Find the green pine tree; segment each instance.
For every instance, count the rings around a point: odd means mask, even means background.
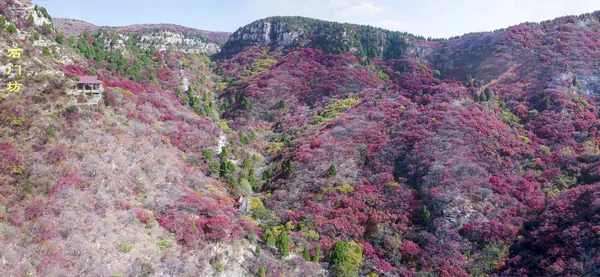
[[[266,181],[270,180],[270,179],[272,176],[273,170],[270,168],[268,168],[264,170],[262,176],[262,180]]]
[[[425,204],[421,213],[421,218],[422,222],[424,225],[428,225],[430,221],[430,212]]]
[[[253,190],[257,191],[261,188],[258,186],[258,182],[256,178],[254,169],[252,167],[249,171],[248,181],[251,186]]]
[[[15,25],[11,24],[10,23],[7,27],[8,32],[11,33],[16,33],[17,29],[16,29]]]
[[[191,220],[190,223],[191,228],[194,233],[197,229],[197,228],[196,224],[194,220]]]
[[[226,180],[226,181],[232,189],[233,188],[237,188],[239,186],[239,182],[238,179],[233,176],[229,176]]]
[[[51,55],[50,51],[48,47],[44,46],[43,49],[43,54],[47,56],[51,56]]]
[[[337,241],[333,248],[333,249],[330,255],[329,264],[331,265],[335,265],[346,261],[346,253],[348,250],[348,246],[345,242],[341,241]]]
[[[313,257],[312,256],[312,261],[314,262],[318,262],[320,261],[320,257],[321,251],[320,245],[317,244],[315,247],[315,253]]]
[[[308,248],[304,248],[303,252],[302,253],[303,258],[307,261],[310,261],[311,259],[310,254]]]
[[[330,177],[334,177],[336,176],[338,172],[336,166],[333,164],[329,167],[328,172]]]
[[[264,233],[263,237],[263,241],[267,247],[271,247],[275,246],[276,239],[273,233],[270,229],[267,229]]]
[[[283,173],[287,176],[289,176],[295,172],[295,168],[292,161],[290,160],[288,160],[285,167],[284,166]]]
[[[285,109],[286,107],[285,101],[282,99],[281,101],[280,99],[279,105],[279,109]]]
[[[486,102],[488,100],[486,94],[484,93],[480,93],[480,102]]]
[[[220,156],[223,158],[227,158],[229,156],[230,152],[228,148],[224,146],[222,146]]]
[[[494,96],[493,91],[491,89],[487,88],[484,90],[484,94],[485,94],[488,101],[492,101]]]
[[[209,164],[209,167],[211,171],[212,172],[216,174],[219,173],[220,169],[220,164],[217,162],[213,162]]]
[[[289,247],[292,242],[292,241],[287,234],[287,233],[284,229],[277,238],[276,242],[276,246],[280,254],[284,257],[288,256],[290,254],[290,250]]]
[[[247,237],[250,242],[253,243],[256,241],[256,233],[254,229],[252,228],[251,227]]]
[[[235,172],[236,168],[234,163],[230,161],[226,158],[223,158],[221,163],[220,170],[220,175],[221,177],[232,174]]]
[[[544,100],[544,104],[543,106],[544,110],[546,110],[550,108],[551,104],[550,98],[546,96]]]
[[[64,40],[64,35],[60,33],[59,32],[56,36],[56,42],[59,44],[63,44]]]
[[[6,28],[6,21],[4,16],[2,15],[0,15],[0,30],[4,30],[2,29]]]
[[[330,271],[333,276],[340,277],[351,277],[358,276],[359,269],[362,265],[362,249],[360,245],[352,241],[345,243],[339,240],[334,246],[330,258]]]
[[[244,109],[249,107],[250,106],[250,102],[246,95],[243,95],[241,99],[240,104]]]
[[[258,276],[262,277],[266,276],[265,270],[264,266],[260,265],[258,271]]]
[[[39,40],[39,33],[35,32],[34,32],[30,38],[30,41],[33,42]]]
[[[213,158],[213,152],[209,150],[203,150],[202,153],[202,155],[205,159],[210,160]]]
[[[250,170],[250,169],[252,166],[250,162],[245,158],[244,159],[242,164],[242,168],[247,171]]]

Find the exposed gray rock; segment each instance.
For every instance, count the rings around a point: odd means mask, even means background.
[[[216,43],[205,42],[198,38],[193,37],[189,37],[184,34],[167,31],[160,31],[157,33],[141,34],[139,45],[142,48],[146,49],[152,47],[158,50],[164,50],[171,49],[175,51],[180,51],[190,53],[195,53],[214,54],[220,52],[220,48]]]
[[[235,42],[243,42],[247,44],[261,45],[264,46],[270,45],[283,46],[288,46],[292,45],[297,41],[298,37],[304,33],[304,30],[300,29],[287,31],[283,22],[274,22],[272,23],[264,20],[253,24],[247,25],[234,33],[229,39],[228,43]]]

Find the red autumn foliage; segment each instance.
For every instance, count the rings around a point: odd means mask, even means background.
[[[48,255],[47,255],[43,258],[37,267],[37,273],[43,275],[45,275],[47,271],[54,267],[65,267],[69,263],[68,262],[60,252],[57,251],[52,254]]]
[[[46,213],[46,209],[45,204],[42,200],[38,199],[32,199],[25,209],[25,218],[28,220],[33,220],[41,216]]]
[[[55,231],[51,229],[46,229],[38,233],[34,238],[34,242],[39,243],[46,241],[52,240],[53,238],[57,237],[57,235]]]
[[[224,242],[228,242],[237,237],[241,227],[232,223],[230,218],[224,214],[234,212],[230,203],[224,203],[214,202],[209,199],[203,198],[193,192],[181,199],[173,205],[165,208],[156,217],[159,224],[176,235],[177,240],[184,244],[187,247],[193,247],[198,244],[202,244],[207,241]]]
[[[150,223],[152,219],[152,215],[151,212],[145,209],[144,209],[139,208],[134,211],[135,216],[143,223],[145,224],[149,224]]]
[[[85,75],[85,73],[87,70],[87,68],[75,65],[65,65],[61,68],[71,77],[76,77]]]
[[[61,177],[57,180],[55,185],[53,187],[49,188],[48,193],[49,195],[53,195],[60,192],[63,188],[70,187],[78,187],[83,183],[75,173],[71,173],[69,174]]]
[[[13,144],[9,142],[2,142],[0,145],[0,154],[2,158],[0,160],[0,170],[2,170],[0,173],[8,175],[15,173],[16,168],[23,165],[24,161],[23,156],[18,153],[14,148]]]
[[[56,143],[58,144],[53,145],[47,155],[47,158],[48,162],[55,164],[67,158],[68,152],[67,146],[61,143]]]
[[[538,24],[523,24],[491,33],[470,34],[449,40],[427,41],[406,35],[409,42],[398,59],[364,58],[358,53],[335,54],[300,46],[289,47],[249,47],[228,58],[216,58],[217,71],[228,87],[217,91],[217,111],[239,135],[227,133],[226,144],[239,162],[255,152],[266,158],[259,171],[273,170],[253,193],[262,198],[270,217],[258,219],[265,228],[293,223],[290,235],[295,245],[312,248],[319,243],[325,258],[337,240],[354,240],[363,246],[364,262],[360,275],[374,270],[385,276],[549,275],[554,276],[594,276],[600,274],[597,207],[600,157],[598,125],[598,63],[600,46],[598,12],[577,17],[569,16]],[[71,110],[58,120],[60,144],[48,145],[37,140],[47,127],[31,97],[10,96],[0,104],[0,121],[7,134],[0,144],[0,200],[5,207],[0,215],[38,244],[68,238],[63,230],[55,231],[44,221],[62,212],[43,204],[60,202],[60,192],[69,187],[84,188],[85,184],[96,184],[90,192],[123,191],[125,196],[156,195],[154,201],[144,200],[144,208],[132,212],[142,223],[151,223],[152,215],[187,248],[201,247],[208,242],[230,243],[255,225],[242,221],[229,195],[181,191],[207,182],[222,185],[209,177],[208,162],[199,161],[203,150],[217,147],[218,125],[181,104],[184,96],[174,92],[181,84],[178,74],[189,78],[195,87],[200,82],[190,68],[176,71],[170,69],[180,60],[191,60],[194,70],[200,65],[182,53],[159,51],[137,81],[126,80],[123,73],[105,71],[111,64],[88,60],[88,65],[96,68],[107,88],[104,111]],[[82,162],[109,169],[113,159],[126,158],[140,168],[140,180],[151,179],[154,186],[121,187],[105,173],[89,182],[76,174],[77,159],[68,159],[70,150]],[[66,268],[79,258],[49,251],[50,255],[35,257],[40,275],[57,275],[51,268]],[[292,259],[279,263],[264,255],[256,255],[249,267],[254,274],[261,263],[270,275],[280,276],[289,264],[300,272],[308,266]],[[97,197],[85,203],[92,215],[102,215],[109,205]],[[112,200],[115,209],[129,210],[136,199]],[[88,72],[83,67],[63,66],[68,76],[75,77]],[[27,202],[28,193],[41,193],[46,186],[53,201],[43,201],[38,194]],[[88,148],[93,128],[108,133]],[[101,145],[106,142],[119,149],[113,156]],[[155,159],[168,169],[166,173],[154,168]],[[50,108],[60,107],[62,99],[51,99]],[[319,233],[319,239],[307,238],[308,229]],[[250,142],[240,143],[251,132],[258,136]],[[276,63],[256,70],[266,58]],[[187,160],[169,169],[179,155]],[[155,152],[165,154],[159,158],[139,154]],[[202,89],[213,90],[210,78]],[[152,71],[158,83],[149,84]],[[135,64],[133,57],[127,57],[128,64]],[[336,175],[328,170],[334,164]],[[318,37],[310,33],[307,40]]]
[[[120,81],[114,81],[102,80],[105,84],[105,86],[112,87],[117,87],[126,90],[130,91],[137,95],[145,93],[145,89],[143,87],[136,83],[132,82],[128,80]],[[101,79],[103,78],[98,78]]]
[[[254,60],[266,58],[261,48],[248,48],[219,63],[218,72],[236,81],[225,91],[224,97],[239,97],[243,93],[252,105],[247,109],[232,108],[225,116],[234,120],[234,128],[262,121],[273,121],[274,130],[279,133],[297,134],[292,142],[273,158],[282,161],[293,156],[295,172],[288,180],[277,177],[271,178],[262,188],[272,193],[264,205],[278,212],[282,220],[309,222],[321,235],[320,245],[327,252],[336,239],[349,240],[367,237],[374,249],[385,250],[375,255],[369,250],[369,259],[390,261],[397,271],[410,275],[410,271],[401,269],[408,260],[395,260],[394,255],[403,251],[399,244],[381,239],[387,234],[400,234],[406,246],[417,246],[421,251],[413,255],[423,270],[445,276],[468,275],[469,263],[463,253],[466,248],[480,254],[482,245],[492,243],[511,244],[516,238],[527,216],[544,210],[549,188],[568,178],[576,177],[576,185],[600,181],[600,172],[596,170],[598,155],[584,142],[597,136],[594,96],[586,97],[597,83],[591,76],[598,69],[578,58],[573,61],[565,57],[583,55],[590,59],[597,59],[599,43],[585,38],[591,36],[590,29],[598,29],[598,25],[584,27],[575,23],[583,18],[568,17],[541,24],[524,24],[495,33],[473,34],[447,41],[427,42],[415,39],[411,42],[440,55],[415,57],[413,52],[400,59],[374,60],[376,70],[388,74],[390,81],[378,80],[376,71],[349,68],[359,60],[346,54],[334,55],[310,48],[268,53],[278,62],[265,72],[249,77],[244,76]],[[341,98],[348,93],[359,93],[360,103],[336,118],[312,128],[309,123],[315,112],[322,112],[332,98]],[[577,63],[576,81],[559,76],[560,68]],[[426,204],[432,216],[428,228],[422,227],[420,212]],[[344,180],[354,189],[349,198],[335,188]],[[342,177],[332,178],[325,173],[331,164],[337,165]],[[281,99],[292,112],[282,113],[277,107]],[[486,101],[472,103],[473,95],[486,95]],[[561,262],[552,262],[553,274],[560,272]],[[507,112],[517,115],[515,122],[507,122]],[[504,110],[489,104],[499,100]],[[579,96],[570,96],[566,91],[580,91]],[[583,43],[572,44],[574,37]]]
[[[599,191],[600,185],[594,184],[575,188],[563,193],[550,203],[545,211],[538,216],[532,216],[525,226],[525,237],[515,244],[514,256],[506,265],[504,275],[598,275],[599,261],[594,257],[598,256],[600,247],[597,242],[600,235],[596,223],[600,218],[600,206],[597,202],[600,197]]]

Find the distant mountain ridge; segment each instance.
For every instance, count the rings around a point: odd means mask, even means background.
[[[133,36],[140,47],[147,49],[151,47],[157,50],[168,50],[179,51],[189,53],[201,53],[211,55],[220,52],[222,46],[229,36],[229,33],[223,32],[214,32],[196,29],[173,24],[137,24],[125,26],[98,26],[84,21],[72,19],[58,18],[53,20],[53,22],[59,32],[66,34],[68,36],[79,36],[83,34],[89,34],[98,33],[102,30],[113,32],[117,32],[126,37]]]
[[[98,26],[88,22],[76,19],[62,18],[53,18],[52,20],[54,25],[59,32],[69,35],[77,36],[87,32],[94,32],[100,29],[113,30],[118,32],[133,33],[155,29],[166,30],[178,32],[184,32],[200,34],[210,39],[210,41],[221,45],[226,43],[231,33],[227,32],[210,31],[197,29],[174,24],[136,24],[124,26]]]

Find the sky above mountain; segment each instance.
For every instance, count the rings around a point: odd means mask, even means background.
[[[97,25],[116,26],[144,23],[172,23],[206,30],[234,32],[238,28],[260,18],[278,15],[297,15],[333,21],[372,25],[392,30],[404,31],[427,37],[443,38],[455,36],[470,32],[489,31],[525,22],[537,22],[566,15],[576,15],[600,10],[600,1],[592,0],[465,0],[452,1],[438,0],[409,1],[403,0],[300,0],[296,1],[264,0],[199,1],[173,0],[169,1],[147,0],[143,1],[135,0],[34,0],[33,3],[46,7],[52,16],[84,20]]]

